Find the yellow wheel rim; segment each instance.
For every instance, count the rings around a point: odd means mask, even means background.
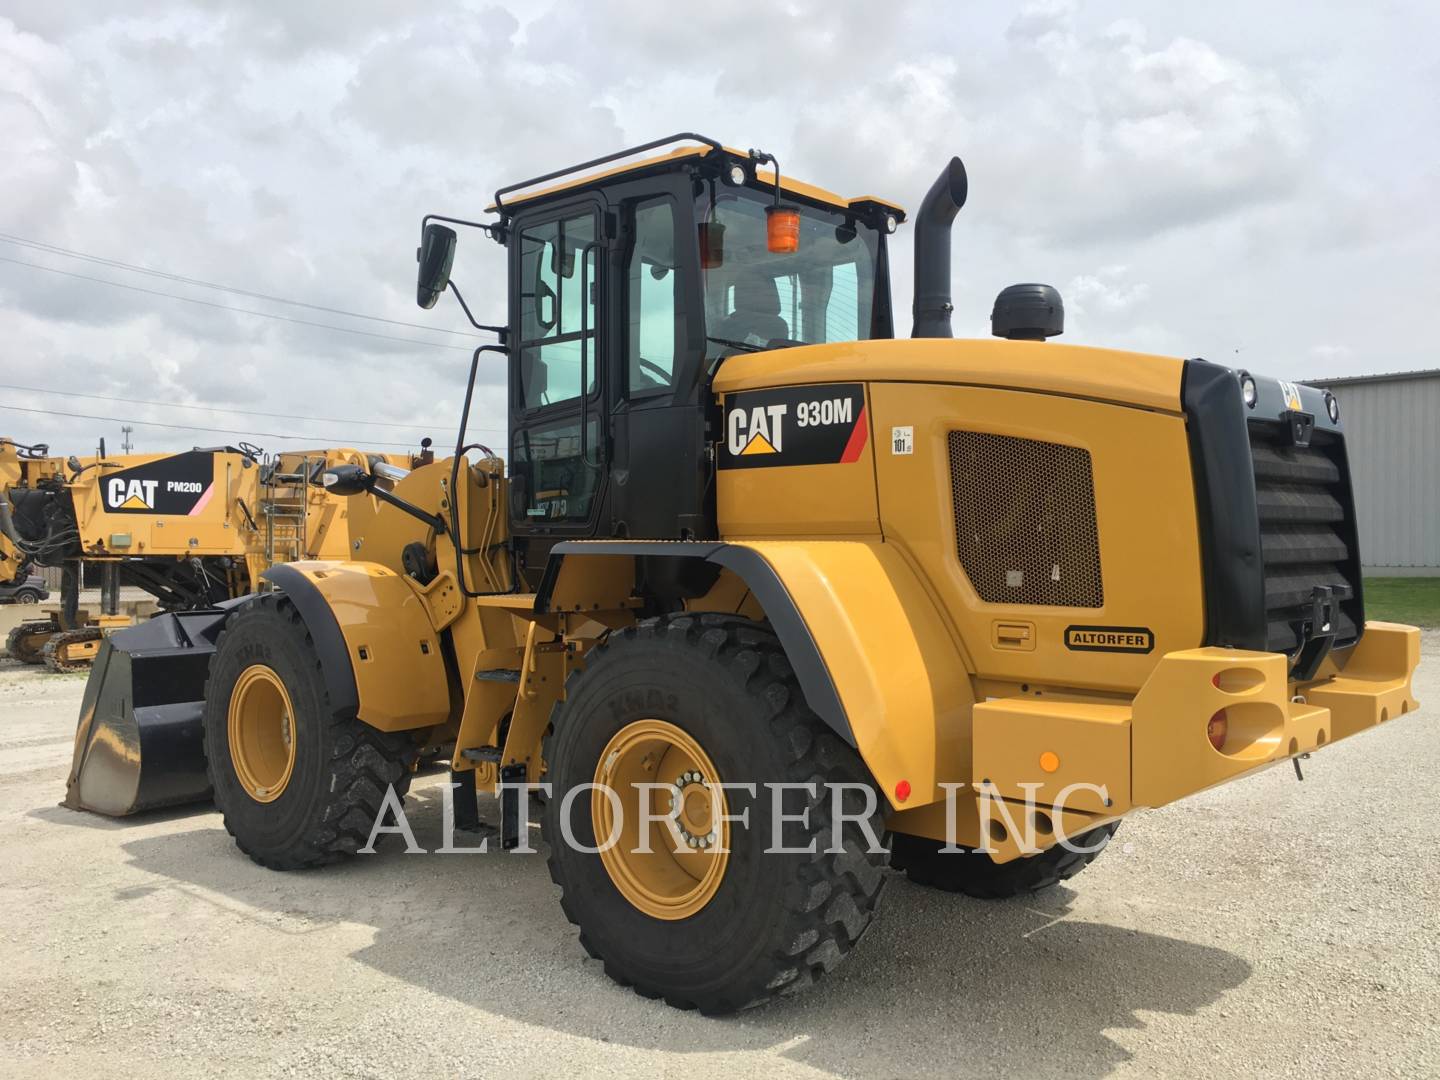
[[[680,727],[662,720],[644,719],[627,724],[609,742],[599,758],[591,804],[596,844],[603,864],[616,888],[635,908],[657,919],[679,920],[699,912],[717,893],[727,867],[730,836],[725,796],[717,770],[698,742]],[[654,819],[642,825],[642,808]]]
[[[245,669],[238,678],[229,702],[227,725],[230,755],[237,778],[251,798],[262,803],[272,802],[283,793],[293,773],[295,761],[295,719],[290,697],[280,677],[268,666],[257,664]]]

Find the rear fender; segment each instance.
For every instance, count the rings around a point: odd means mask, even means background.
[[[430,728],[445,722],[451,715],[450,688],[438,634],[412,581],[387,567],[367,562],[300,561],[272,567],[262,576],[283,590],[294,604],[312,638],[336,715],[353,710],[361,720],[384,732]]]
[[[577,595],[592,566],[607,595],[595,602],[610,603],[630,594],[637,558],[695,560],[732,573],[744,582],[780,639],[810,707],[828,726],[858,750],[884,794],[897,809],[910,809],[945,799],[940,782],[968,782],[970,775],[970,715],[974,703],[967,663],[931,597],[911,567],[892,545],[870,541],[600,542],[557,543],[536,600],[536,612],[550,612],[553,597]],[[629,556],[630,568],[621,574],[619,556]],[[687,606],[705,611],[703,596]],[[907,787],[908,798],[897,797]]]

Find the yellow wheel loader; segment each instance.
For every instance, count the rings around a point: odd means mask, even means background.
[[[286,452],[271,456],[252,446],[201,448],[175,454],[106,456],[84,458],[47,458],[48,448],[20,446],[6,439],[0,442],[0,571],[20,576],[33,566],[63,568],[60,608],[52,616],[19,624],[8,636],[7,652],[24,663],[43,663],[56,671],[84,670],[97,654],[104,634],[134,621],[119,611],[120,588],[137,586],[154,597],[163,611],[201,609],[260,588],[262,572],[275,563],[310,558],[346,558],[351,551],[345,500],[328,495],[317,479],[328,465],[361,462],[394,476],[402,475],[414,461],[408,456],[365,454],[352,448]],[[101,580],[99,616],[78,610],[82,566],[99,567]]]
[[[121,758],[162,782],[168,745],[201,741],[215,801],[240,849],[272,869],[312,868],[365,850],[398,810],[420,747],[448,747],[458,809],[476,791],[497,796],[501,844],[525,848],[528,788],[542,787],[549,868],[582,944],[615,980],[677,1006],[726,1013],[805,987],[844,958],[874,917],[890,865],[936,887],[992,898],[1025,894],[1070,877],[1096,856],[1124,816],[1302,756],[1411,711],[1419,631],[1365,620],[1344,425],[1327,392],[1205,362],[1055,344],[1064,308],[1053,288],[1021,284],[999,293],[989,341],[951,339],[950,225],[967,194],[964,168],[952,159],[917,211],[913,336],[895,338],[886,241],[907,215],[880,197],[845,198],[783,176],[773,156],[686,133],[499,189],[487,223],[431,215],[423,223],[417,300],[428,309],[451,282],[457,226],[475,226],[503,247],[509,274],[508,317],[472,361],[454,454],[386,485],[360,464],[326,469],[330,491],[350,494],[357,559],[296,562],[267,571],[274,592],[113,635],[114,663],[209,675],[205,695],[136,716],[140,748],[114,749],[110,716],[82,715],[69,802],[105,810],[89,786],[93,763]],[[492,353],[509,368],[509,464],[466,438],[477,368]]]

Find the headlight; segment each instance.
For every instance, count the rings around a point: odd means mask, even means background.
[[[1337,398],[1332,394],[1326,391],[1326,407],[1328,415],[1332,423],[1338,423],[1340,412]]]
[[[1258,399],[1258,391],[1254,378],[1244,373],[1241,378],[1242,397],[1247,407],[1254,408]]]

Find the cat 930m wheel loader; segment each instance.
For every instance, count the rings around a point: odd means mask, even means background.
[[[275,592],[113,635],[108,648],[207,673],[206,696],[136,719],[203,744],[216,803],[242,851],[277,870],[316,866],[357,852],[404,793],[421,747],[445,746],[460,792],[498,793],[502,843],[523,843],[527,785],[548,785],[542,820],[563,909],[612,978],[676,1005],[724,1013],[804,987],[841,960],[869,925],[891,864],[923,882],[980,896],[1010,896],[1055,884],[1093,859],[1123,817],[1313,752],[1415,709],[1416,628],[1365,621],[1351,486],[1339,406],[1327,392],[1205,362],[1047,343],[1062,327],[1061,297],[1044,285],[1011,286],[994,302],[994,340],[952,340],[949,225],[966,197],[965,169],[952,159],[917,213],[913,337],[894,336],[886,240],[906,214],[880,197],[845,198],[781,175],[773,156],[683,134],[499,190],[487,224],[430,216],[422,224],[418,300],[427,309],[449,287],[458,226],[475,226],[505,248],[509,317],[472,361],[455,453],[382,488],[362,465],[327,469],[331,492],[351,495],[358,561],[300,561],[268,571]],[[509,370],[508,461],[465,440],[477,367],[493,350]],[[112,719],[82,716],[71,805],[87,804],[86,769]]]

